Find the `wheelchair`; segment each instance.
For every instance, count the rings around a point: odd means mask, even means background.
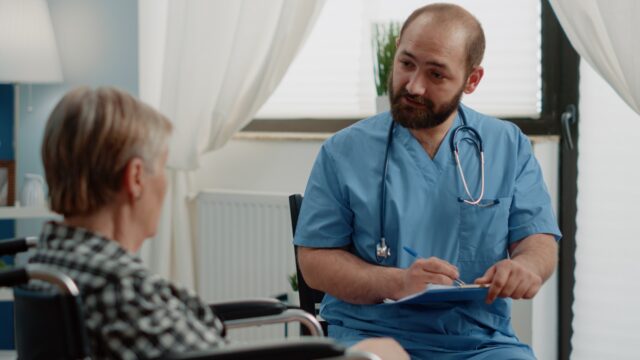
[[[78,288],[72,279],[60,271],[38,264],[30,264],[23,267],[0,271],[0,287],[12,287],[14,292],[14,309],[16,348],[19,359],[91,359],[88,337],[83,323],[82,302]],[[350,350],[332,340],[323,337],[322,328],[314,316],[298,308],[292,308],[274,299],[255,299],[235,302],[218,303],[210,305],[213,311],[222,321],[226,329],[284,323],[295,321],[300,322],[311,336],[298,339],[288,339],[250,344],[232,344],[204,351],[197,351],[181,354],[167,354],[157,359],[177,360],[276,359],[364,359],[376,360],[380,358],[372,354]],[[9,255],[25,251],[37,244],[37,238],[29,237],[0,242],[0,255]],[[58,291],[53,293],[35,290],[25,287],[32,280],[37,280],[52,284]]]

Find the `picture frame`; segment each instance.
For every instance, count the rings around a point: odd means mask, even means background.
[[[15,173],[15,160],[0,160],[0,206],[15,206],[15,197],[16,193],[15,188],[15,182],[16,178]]]

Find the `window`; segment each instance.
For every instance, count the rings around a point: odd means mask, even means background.
[[[255,117],[262,119],[359,119],[374,115],[375,90],[373,76],[372,46],[370,34],[373,22],[403,21],[414,9],[424,5],[425,1],[407,0],[354,0],[350,1],[328,0],[309,38],[292,64],[279,87]],[[486,0],[481,2],[470,0],[455,1],[474,14],[483,24],[487,41],[487,49],[483,63],[485,75],[477,91],[464,102],[478,111],[502,117],[539,117],[541,109],[541,3],[537,0]]]

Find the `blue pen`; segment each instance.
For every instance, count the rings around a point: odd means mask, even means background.
[[[413,256],[415,258],[420,258],[416,251],[406,246],[403,246],[403,250],[404,250],[409,254]]]
[[[421,258],[423,257],[419,256],[417,252],[411,248],[406,246],[403,246],[403,250],[415,258]],[[453,280],[455,285],[459,287],[466,285],[463,281],[458,278]]]

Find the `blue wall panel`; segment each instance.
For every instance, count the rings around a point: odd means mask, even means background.
[[[9,350],[14,349],[14,333],[13,329],[14,325],[13,316],[13,301],[4,301],[0,300],[0,318],[3,321],[0,321],[0,350]]]
[[[14,115],[13,110],[14,104],[13,89],[13,85],[4,84],[0,84],[0,160],[9,160],[14,159],[13,139],[14,127]]]
[[[0,87],[0,160],[12,160],[15,158],[15,154],[13,146],[14,124],[14,100],[13,85],[1,84]],[[14,237],[15,225],[15,220],[0,220],[0,239],[5,239]]]

